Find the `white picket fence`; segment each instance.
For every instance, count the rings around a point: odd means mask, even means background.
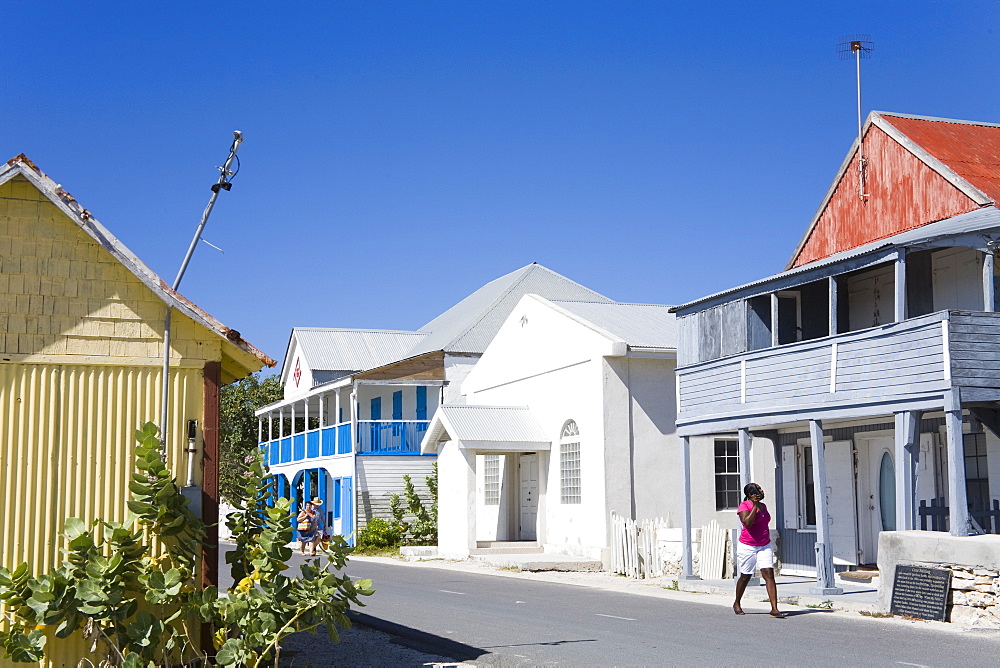
[[[663,561],[660,556],[657,538],[657,527],[667,527],[667,522],[663,517],[638,521],[620,515],[611,511],[612,533],[612,572],[635,578],[647,578],[663,575]]]

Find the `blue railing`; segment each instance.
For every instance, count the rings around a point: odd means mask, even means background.
[[[348,454],[352,451],[351,442],[351,426],[348,422],[337,426],[337,454]]]
[[[326,456],[350,454],[352,450],[351,423],[343,423],[272,440],[261,444],[267,463],[272,466]],[[423,420],[408,421],[359,421],[358,426],[358,452],[365,454],[419,454],[420,443],[429,426],[429,421]]]
[[[420,443],[429,426],[429,421],[358,421],[358,428],[359,454],[420,454]]]

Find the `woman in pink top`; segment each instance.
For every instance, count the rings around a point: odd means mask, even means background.
[[[738,514],[743,526],[739,539],[736,556],[740,573],[736,586],[736,597],[733,608],[736,615],[744,615],[741,605],[741,599],[754,571],[759,569],[764,580],[771,606],[770,616],[783,619],[787,614],[778,610],[776,586],[774,576],[774,550],[770,538],[769,528],[770,516],[766,506],[762,501],[764,497],[764,490],[757,483],[749,483],[744,488],[745,500],[738,506]]]

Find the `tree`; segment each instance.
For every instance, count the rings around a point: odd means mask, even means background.
[[[220,400],[220,493],[225,501],[232,504],[240,497],[245,483],[243,476],[247,456],[253,454],[258,446],[258,421],[254,414],[257,409],[283,398],[283,391],[278,377],[273,375],[262,378],[257,374],[253,374],[222,388]]]

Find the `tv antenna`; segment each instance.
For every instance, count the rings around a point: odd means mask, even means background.
[[[861,91],[861,68],[860,63],[862,58],[871,58],[870,54],[874,49],[874,44],[869,35],[854,35],[842,39],[838,44],[838,52],[842,60],[854,58],[856,66],[857,98],[858,148],[858,190],[860,199],[864,201],[870,196],[866,191],[866,168],[867,160],[864,156],[863,149],[862,120]]]

